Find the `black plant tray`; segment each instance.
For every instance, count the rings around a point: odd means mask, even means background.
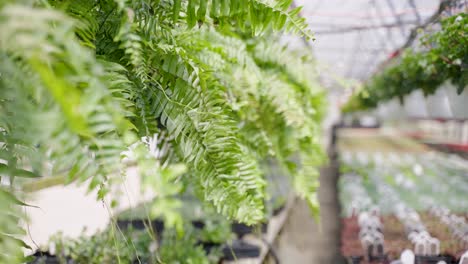
[[[449,264],[453,264],[457,263],[454,257],[450,255],[441,255],[437,256],[416,256],[415,259],[415,264],[436,264],[440,261],[444,261]]]
[[[33,260],[27,263],[30,264],[62,264],[59,259],[59,258],[54,255],[53,255],[48,252],[37,251],[31,256]],[[74,264],[73,260],[67,258],[66,263],[69,264]]]
[[[244,235],[253,233],[256,229],[256,226],[249,226],[245,224],[235,222],[231,224],[231,228],[232,232],[236,234],[239,238],[242,238]],[[268,224],[266,223],[262,223],[260,227],[261,227],[262,234],[267,232]]]
[[[234,240],[231,245],[227,244],[223,245],[219,243],[209,242],[198,242],[198,245],[201,245],[205,252],[208,254],[215,248],[221,248],[222,254],[222,259],[227,260],[232,260],[246,258],[254,258],[260,256],[260,249],[258,246],[250,244],[244,241],[240,240]]]
[[[213,248],[221,246],[222,245],[218,243],[208,242],[199,242],[198,244],[202,246],[203,250],[208,254],[212,251]]]
[[[273,210],[272,215],[275,216],[279,215],[285,208],[286,206],[286,204],[284,204],[274,209]]]
[[[193,220],[191,221],[193,226],[194,227],[198,229],[203,229],[205,226],[205,222],[202,220]]]
[[[252,258],[256,258],[260,256],[260,247],[253,245],[241,240],[234,240],[231,245],[224,245],[222,249],[223,257],[224,260],[231,261],[239,259]]]
[[[383,263],[387,263],[388,261],[388,256],[386,255],[380,255],[378,256],[369,256],[369,260],[372,262]]]
[[[164,229],[164,223],[163,221],[159,219],[155,219],[150,221],[147,219],[133,219],[131,220],[117,220],[117,225],[120,229],[124,229],[133,228],[137,230],[143,230],[147,228],[150,224],[154,232],[158,233],[156,234],[161,234]]]
[[[143,230],[147,228],[149,222],[148,219],[133,219],[131,220],[117,220],[117,226],[122,229],[127,229],[131,227],[137,230]],[[160,219],[155,219],[150,221],[151,222],[151,226],[155,232],[159,234],[163,232],[164,228],[164,221]],[[204,228],[205,224],[203,220],[193,220],[192,223],[193,227],[200,229]]]
[[[347,258],[347,263],[350,264],[359,264],[364,260],[364,256],[350,256],[348,257]]]

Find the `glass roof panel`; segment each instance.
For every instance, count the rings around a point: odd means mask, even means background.
[[[423,23],[436,12],[440,4],[440,0],[296,0],[294,4],[303,6],[302,15],[308,20],[310,27],[315,34],[316,40],[310,43],[318,62],[333,70],[335,74],[348,78],[362,81],[368,78],[376,69],[379,64],[391,57],[394,52],[406,42],[412,29]]]

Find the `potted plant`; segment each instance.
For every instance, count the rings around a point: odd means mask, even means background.
[[[157,243],[154,237],[149,232],[140,230],[130,229],[123,231],[112,227],[108,229],[97,233],[91,236],[82,235],[76,239],[70,239],[59,234],[55,236],[50,240],[55,252],[55,258],[62,264],[69,263],[84,264],[113,263],[117,260],[121,263],[132,263],[136,262],[151,263],[155,262],[155,249],[154,245]]]

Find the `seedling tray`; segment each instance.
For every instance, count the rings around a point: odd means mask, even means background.
[[[260,256],[260,247],[245,242],[241,240],[235,240],[231,243],[233,244],[223,246],[222,251],[224,260],[230,261],[247,258],[256,258]]]
[[[33,260],[27,263],[30,264],[63,264],[59,259],[57,256],[50,254],[50,252],[46,251],[45,252],[41,251],[37,251],[31,256]],[[66,262],[66,264],[74,264],[74,263],[71,259],[67,259]]]
[[[257,227],[258,226],[250,226],[240,223],[232,223],[231,226],[232,232],[236,234],[239,238],[241,238],[247,234],[249,234],[254,233]],[[267,232],[268,225],[267,223],[263,223],[260,226],[262,234]]]
[[[444,261],[448,264],[453,264],[457,263],[454,257],[453,257],[449,255],[440,255],[438,256],[416,256],[415,260],[415,264],[436,264],[440,261]]]

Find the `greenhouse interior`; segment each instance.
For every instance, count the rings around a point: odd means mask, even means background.
[[[67,0],[0,0],[0,264],[438,264],[468,264],[468,88],[468,0]]]

